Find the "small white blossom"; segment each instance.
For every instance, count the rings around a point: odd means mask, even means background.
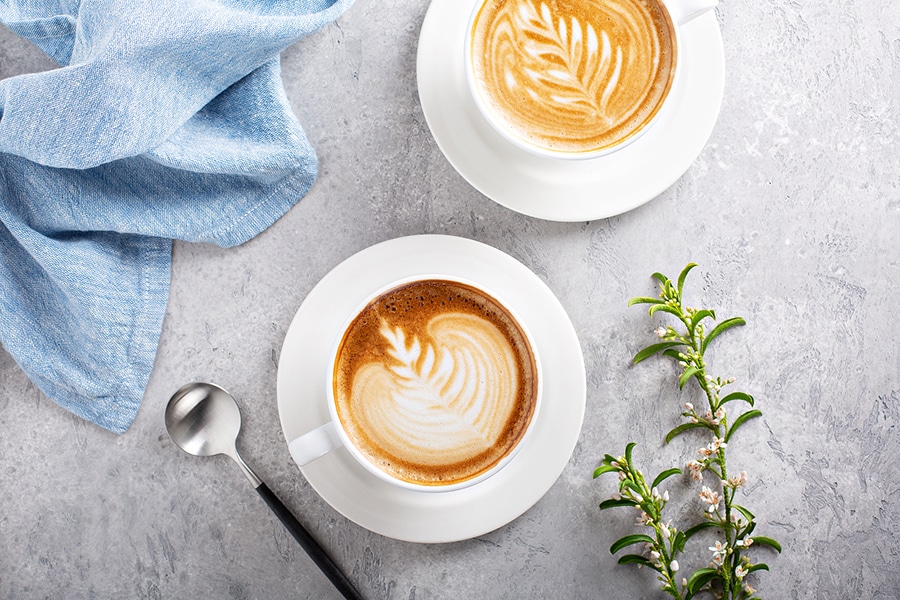
[[[670,538],[671,534],[668,524],[660,524],[660,531],[663,537],[663,538],[668,539]]]
[[[747,570],[745,569],[743,565],[738,565],[735,569],[735,576],[736,576],[738,580],[742,580],[747,574]]]
[[[678,571],[679,569],[679,564],[677,560],[672,560],[670,564],[670,569],[673,573]]]
[[[720,541],[716,541],[714,546],[708,548],[713,552],[713,558],[712,560],[715,565],[720,565],[722,564],[727,553],[727,547],[723,545]]]
[[[736,489],[737,488],[746,485],[748,481],[748,477],[746,471],[741,471],[739,475],[729,478],[728,482],[731,487]]]
[[[666,337],[667,333],[667,329],[665,327],[659,326],[655,331],[656,335],[661,339]]]
[[[702,472],[705,466],[700,462],[696,460],[691,460],[693,461],[688,462],[686,466],[690,473],[691,478],[696,481],[702,481]]]
[[[713,441],[704,448],[699,449],[698,452],[701,456],[708,457],[716,454],[719,450],[727,447],[727,444],[720,438],[716,437]]]
[[[709,512],[716,510],[721,500],[719,493],[710,489],[709,487],[703,486],[699,496],[703,501],[710,505]]]

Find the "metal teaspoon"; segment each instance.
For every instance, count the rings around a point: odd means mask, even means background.
[[[312,559],[346,599],[353,600],[363,600],[361,596],[344,574],[296,518],[240,457],[236,447],[236,440],[241,428],[241,418],[240,411],[233,397],[220,387],[209,383],[190,383],[177,390],[169,401],[165,413],[166,428],[173,441],[187,453],[203,457],[223,454],[233,459],[269,507]]]

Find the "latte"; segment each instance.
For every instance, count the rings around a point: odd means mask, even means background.
[[[333,392],[337,416],[350,441],[372,464],[396,479],[426,486],[440,486],[466,481],[485,473],[509,455],[523,437],[535,413],[538,393],[537,363],[524,332],[509,312],[494,299],[470,286],[453,281],[430,279],[400,285],[371,301],[348,326],[338,349],[334,365]]]
[[[474,17],[468,42],[471,81],[485,111],[510,135],[538,148],[575,155],[609,149],[633,137],[654,119],[674,82],[677,53],[675,26],[660,0],[486,0]]]

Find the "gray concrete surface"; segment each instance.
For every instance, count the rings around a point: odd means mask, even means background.
[[[763,597],[801,599],[898,598],[900,583],[900,361],[897,310],[900,290],[900,12],[889,2],[724,2],[718,10],[726,51],[727,79],[721,115],[709,143],[685,175],[659,197],[634,211],[607,220],[570,224],[540,221],[505,210],[470,187],[445,160],[430,135],[417,99],[415,68],[417,38],[427,4],[418,0],[358,1],[343,18],[285,51],[283,78],[293,106],[319,153],[322,173],[310,194],[266,233],[236,249],[176,243],[170,303],[154,372],[141,410],[130,432],[118,437],[65,413],[35,389],[6,353],[0,351],[0,598],[335,598],[335,592],[225,458],[191,459],[169,441],[162,422],[165,402],[178,385],[197,378],[217,381],[235,393],[243,407],[242,453],[342,565],[367,598],[409,600],[475,598],[661,598],[651,572],[616,565],[607,548],[616,537],[633,530],[631,513],[597,510],[614,485],[590,478],[602,455],[635,440],[648,472],[683,463],[694,453],[691,440],[661,444],[692,391],[678,393],[673,365],[658,360],[631,367],[630,356],[652,337],[653,325],[641,309],[625,307],[629,296],[653,293],[652,271],[674,274],[690,260],[700,263],[687,295],[724,316],[743,315],[749,325],[721,339],[711,358],[714,372],[737,377],[742,389],[754,394],[765,416],[748,424],[730,450],[731,460],[751,476],[743,498],[758,514],[760,532],[781,539],[782,556],[760,555],[772,568],[754,579]],[[293,314],[313,285],[344,258],[378,241],[421,232],[469,237],[502,249],[533,269],[557,294],[579,332],[589,382],[584,428],[570,463],[548,494],[516,521],[479,538],[446,545],[421,545],[386,539],[342,518],[309,487],[289,457],[278,420],[274,385],[279,349]],[[0,33],[0,78],[53,67],[39,52],[4,29]],[[700,510],[688,482],[672,482],[681,515]]]

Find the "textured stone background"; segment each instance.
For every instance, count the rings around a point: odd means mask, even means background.
[[[737,377],[741,388],[755,395],[765,415],[747,425],[729,451],[734,468],[749,470],[751,481],[742,500],[759,515],[759,531],[782,540],[782,556],[756,551],[773,569],[754,578],[764,597],[800,599],[896,598],[900,587],[900,361],[897,313],[900,271],[900,13],[892,2],[729,1],[717,9],[725,43],[727,78],[721,116],[706,148],[676,185],[643,207],[615,218],[576,225],[545,222],[518,215],[484,198],[455,173],[431,138],[418,103],[415,74],[416,41],[426,7],[422,0],[361,0],[342,18],[284,53],[284,86],[321,159],[321,175],[311,194],[266,233],[237,249],[176,243],[172,293],[156,366],[141,412],[129,433],[118,437],[74,418],[44,397],[0,349],[0,598],[333,598],[334,591],[225,458],[191,459],[169,441],[162,422],[165,403],[178,384],[197,379],[217,380],[241,399],[245,422],[240,445],[245,458],[305,521],[369,599],[525,598],[659,598],[651,572],[617,565],[606,549],[615,538],[633,530],[631,512],[599,511],[596,504],[612,492],[613,481],[590,479],[599,458],[635,439],[647,472],[685,463],[697,443],[687,437],[665,447],[661,441],[694,391],[677,392],[674,366],[658,360],[631,367],[629,357],[651,338],[655,324],[625,302],[633,295],[653,293],[652,271],[674,274],[690,260],[701,264],[688,284],[691,301],[747,318],[748,326],[722,337],[711,357],[713,373]],[[289,458],[278,421],[274,383],[279,349],[293,313],[314,284],[344,258],[378,241],[416,233],[444,233],[473,238],[502,249],[532,268],[560,298],[579,332],[586,360],[588,395],[583,432],[570,463],[551,491],[520,519],[480,538],[447,545],[417,545],[380,537],[342,518],[312,491]],[[3,29],[0,33],[0,77],[54,67],[40,52]],[[672,481],[678,514],[690,517],[699,511],[695,487]]]

